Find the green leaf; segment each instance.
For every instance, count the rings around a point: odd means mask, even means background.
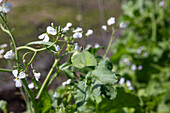
[[[7,108],[6,110],[7,102],[3,100],[0,100],[0,109],[5,113],[7,113]]]
[[[84,81],[82,81],[78,83],[76,93],[75,91],[75,96],[77,107],[79,107],[83,105],[88,99],[89,96],[88,87]]]
[[[75,52],[72,56],[71,60],[73,64],[73,66],[77,67],[78,68],[84,68],[86,66],[96,66],[97,64],[97,62],[93,55],[91,55],[88,51],[84,50],[80,53],[79,52]]]
[[[48,113],[52,106],[52,100],[48,93],[44,91],[38,101],[38,105],[41,110],[42,113]]]
[[[94,77],[98,79],[98,80],[104,84],[113,84],[117,82],[117,77],[115,73],[111,71],[112,67],[112,64],[108,61],[104,59],[105,60],[101,60],[95,70],[92,71],[90,75],[89,73],[89,77]]]
[[[98,107],[98,111],[100,111],[100,113],[118,113],[116,112],[110,112],[113,111],[118,111],[116,110],[121,111],[124,107],[128,107],[132,108],[131,107],[135,108],[137,113],[140,113],[140,101],[138,97],[132,94],[128,93],[125,92],[123,88],[117,88],[117,92],[118,90],[116,98],[114,100],[110,100],[106,98],[98,105],[101,107]]]

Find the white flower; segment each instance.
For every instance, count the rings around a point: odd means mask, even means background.
[[[102,25],[102,28],[105,32],[107,30],[107,26],[106,25]]]
[[[71,28],[72,24],[73,23],[69,22],[65,25],[67,26],[62,29],[65,34],[69,29],[70,26]]]
[[[148,55],[147,52],[144,52],[143,55],[144,56],[146,57]]]
[[[48,42],[49,41],[49,37],[47,33],[44,33],[39,36],[38,37],[39,39],[43,39],[43,42]]]
[[[14,52],[13,54],[12,50],[8,51],[7,51],[4,56],[5,59],[13,59],[14,55]]]
[[[165,1],[162,0],[159,4],[160,8],[161,7],[165,5]]]
[[[78,43],[75,43],[75,50],[78,51],[80,47],[79,47]]]
[[[69,79],[61,84],[63,85],[61,86],[66,86],[66,85],[71,83],[71,79]]]
[[[78,27],[76,29],[72,31],[74,33],[83,31],[82,30],[82,28]]]
[[[138,70],[142,70],[143,68],[142,64],[141,66],[140,64],[138,67]]]
[[[76,38],[82,38],[82,33],[78,32],[77,32],[73,34],[73,37]]]
[[[18,75],[18,69],[17,71],[16,69],[12,71],[12,73],[16,78]]]
[[[0,0],[0,4],[2,1],[3,0]]]
[[[7,44],[2,44],[1,46],[0,44],[0,48],[4,48],[8,46]]]
[[[139,48],[137,51],[137,54],[141,54],[142,52],[141,48],[140,50]]]
[[[69,22],[66,24],[66,28],[67,26],[68,28],[72,26],[72,24],[73,23]]]
[[[93,46],[91,44],[87,44],[85,49],[87,50]]]
[[[126,82],[127,87],[128,85],[129,90],[133,90],[133,87],[130,81],[128,79]]]
[[[66,81],[68,85],[69,84],[71,83],[71,79],[69,79]]]
[[[121,85],[125,82],[125,78],[123,77],[121,78],[120,79],[119,84]]]
[[[65,34],[69,29],[69,27],[65,27],[62,29]]]
[[[3,49],[0,50],[0,56],[3,52],[4,53],[5,50]]]
[[[19,79],[22,79],[26,77],[26,74],[24,72],[20,72],[18,76]]]
[[[31,83],[28,85],[29,89],[33,89],[34,87],[34,83]]]
[[[42,34],[37,37],[40,39],[44,39],[43,42],[48,42],[49,41],[49,37],[48,34],[54,35],[58,34],[57,33],[56,29],[52,28],[54,27],[48,26],[46,29],[47,32]]]
[[[17,71],[16,69],[12,71],[12,73],[14,76],[15,77],[19,79],[22,79],[26,77],[26,74],[24,72],[20,72],[18,75],[18,69]]]
[[[135,71],[136,70],[137,70],[136,64],[135,66],[134,63],[131,67],[131,70]]]
[[[12,6],[12,4],[10,3],[2,3],[2,6],[0,6],[0,12],[6,13],[9,12]]]
[[[55,49],[57,52],[61,50],[60,49],[59,45],[54,45]]]
[[[55,99],[59,94],[56,92],[53,94],[53,99]]]
[[[62,86],[66,86],[67,84],[67,82],[63,82],[62,85]]]
[[[18,87],[22,87],[22,84],[20,79],[13,79],[15,83],[15,86]]]
[[[93,30],[91,29],[89,29],[85,35],[88,36],[93,34]]]
[[[121,27],[119,28],[126,28],[128,26],[123,22],[121,22],[119,26]]]
[[[109,20],[108,18],[107,25],[111,25],[115,23],[115,17],[111,17]]]
[[[36,73],[34,69],[33,72],[33,73],[36,80],[37,81],[40,79],[41,73]]]
[[[101,46],[97,43],[95,43],[95,48],[99,48]]]
[[[56,35],[57,33],[56,29],[52,28],[54,27],[48,26],[46,29],[47,33],[52,35]]]

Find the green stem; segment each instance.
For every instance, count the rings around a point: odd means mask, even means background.
[[[105,59],[107,55],[111,46],[114,36],[114,27],[112,27],[112,32],[109,44],[107,48],[105,53],[104,57]]]
[[[33,104],[34,111],[35,113],[39,113],[38,105],[37,104],[35,99],[33,95],[28,87],[28,85],[25,79],[22,79],[22,81],[23,85],[29,96]]]
[[[8,69],[6,69],[0,68],[0,72],[5,72],[12,73],[12,70]]]
[[[52,73],[54,70],[56,66],[59,61],[59,59],[55,59],[54,63],[47,76],[42,86],[39,91],[37,97],[36,95],[36,99],[40,99],[39,98],[41,95],[43,91],[46,87],[48,84],[48,80],[49,82],[50,77],[52,74]]]
[[[31,64],[35,57],[37,53],[38,52],[35,52],[30,61],[27,65],[29,66]]]
[[[6,28],[7,28],[8,32],[7,32],[11,38],[12,42],[13,42],[15,55],[16,60],[20,61],[19,60],[19,56],[18,53],[16,49],[16,45],[17,46],[13,35],[6,21],[2,15],[0,15],[0,16],[5,24]],[[19,63],[16,64],[19,65]]]

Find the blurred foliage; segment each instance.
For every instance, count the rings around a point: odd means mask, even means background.
[[[124,22],[128,26],[124,30],[121,38],[116,40],[112,47],[113,55],[110,59],[114,64],[114,71],[120,74],[127,80],[131,80],[134,88],[132,92],[140,98],[140,104],[142,112],[162,113],[166,113],[170,112],[170,100],[169,96],[170,87],[169,89],[170,81],[170,31],[170,1],[168,0],[157,1],[145,0],[135,0],[133,1],[129,1],[122,6],[123,10],[123,14],[120,19],[120,22]]]

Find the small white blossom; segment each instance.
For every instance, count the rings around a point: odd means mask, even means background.
[[[141,54],[142,52],[141,48],[140,50],[139,48],[137,51],[137,54]]]
[[[54,45],[55,49],[57,52],[61,50],[60,49],[59,45]]]
[[[14,52],[13,54],[12,50],[8,51],[7,51],[4,56],[5,59],[13,59],[14,55]]]
[[[18,69],[17,71],[16,69],[12,71],[12,73],[14,76],[15,77],[19,76],[18,75]]]
[[[33,72],[33,73],[36,80],[37,81],[40,79],[41,73],[36,73],[34,69]]]
[[[69,22],[66,24],[66,28],[67,26],[68,28],[72,26],[72,24],[73,23]]]
[[[82,38],[82,33],[78,32],[75,32],[73,35],[74,38]]]
[[[33,89],[34,87],[34,83],[31,83],[28,85],[29,89]]]
[[[131,70],[135,71],[136,70],[137,70],[136,64],[135,66],[134,63],[131,67]]]
[[[72,31],[74,33],[83,31],[82,30],[82,28],[78,27],[76,29]]]
[[[138,70],[142,70],[143,68],[142,64],[141,66],[140,64],[138,67]]]
[[[9,12],[12,6],[12,4],[10,3],[2,3],[2,6],[0,6],[0,12],[6,13]]]
[[[71,83],[71,79],[69,79],[66,81],[68,85],[69,84]]]
[[[97,43],[95,43],[95,48],[99,48],[101,46]]]
[[[125,78],[123,77],[121,78],[120,79],[119,84],[121,85],[125,82]]]
[[[63,85],[61,86],[65,86],[71,83],[71,79],[69,79],[61,84]]]
[[[53,100],[59,95],[56,91],[53,95]]]
[[[85,49],[87,50],[93,46],[91,44],[87,44]]]
[[[121,22],[119,26],[121,27],[119,28],[126,28],[128,26],[123,22]]]
[[[146,57],[148,55],[147,52],[144,52],[143,55],[144,56]]]
[[[130,81],[128,79],[126,82],[127,87],[128,85],[129,90],[133,90],[133,87]]]
[[[0,50],[0,55],[6,51],[3,49]]]
[[[75,43],[75,50],[78,51],[80,47],[79,47],[78,43]]]
[[[49,37],[47,33],[44,33],[39,36],[38,37],[39,39],[43,39],[43,42],[48,42],[49,41]]]
[[[159,4],[160,8],[161,7],[165,5],[165,1],[162,0]]]
[[[1,44],[3,45],[0,45],[0,48],[5,48],[9,45],[5,44]]]
[[[48,26],[46,29],[47,33],[52,35],[56,35],[57,33],[56,29],[52,28],[54,27]]]
[[[62,85],[62,86],[66,86],[67,84],[67,82],[63,82]]]
[[[0,0],[0,4],[2,1],[3,0]]]
[[[112,17],[108,19],[107,24],[108,26],[109,24],[109,26],[114,24],[115,22],[115,17]]]
[[[26,74],[24,72],[20,72],[18,76],[19,79],[22,79],[26,77]]]
[[[105,32],[107,30],[107,26],[106,25],[102,25],[102,28]]]
[[[65,34],[69,29],[70,26],[71,28],[72,24],[73,23],[69,22],[65,25],[67,26],[62,29]]]
[[[15,83],[15,86],[18,87],[22,87],[22,84],[20,79],[13,79]]]
[[[89,29],[85,35],[88,36],[93,34],[93,30],[91,29]]]
[[[43,42],[48,42],[49,41],[49,37],[48,34],[54,35],[58,34],[57,33],[56,29],[52,28],[54,27],[48,26],[46,29],[47,32],[42,34],[38,36],[39,39],[43,39]]]
[[[65,27],[62,29],[65,34],[69,29],[68,27],[67,27]]]

